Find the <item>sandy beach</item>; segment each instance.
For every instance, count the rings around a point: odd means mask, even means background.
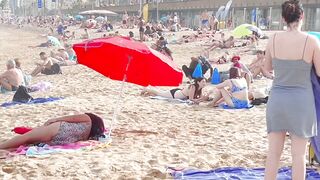
[[[30,158],[23,156],[17,156],[0,161],[0,179],[132,179],[172,179],[166,171],[166,167],[192,167],[205,170],[222,167],[247,167],[251,168],[264,167],[267,150],[267,138],[265,116],[266,105],[257,106],[248,110],[229,110],[208,108],[204,106],[189,105],[172,103],[140,96],[141,86],[126,83],[124,96],[122,100],[122,108],[115,126],[115,131],[112,144],[107,148],[88,151],[78,151],[74,153],[55,154],[38,158]],[[63,97],[63,100],[45,104],[31,105],[20,105],[7,108],[0,108],[0,123],[1,141],[13,136],[12,128],[18,126],[28,126],[33,127],[41,125],[49,118],[86,112],[93,112],[103,117],[108,128],[111,121],[113,110],[118,99],[121,82],[112,80],[82,65],[62,67],[63,74],[50,76],[41,75],[32,79],[32,84],[44,81],[52,83],[53,87],[49,91],[32,93],[32,97]],[[30,73],[34,67],[41,51],[49,52],[48,49],[42,48],[29,49],[29,45],[37,45],[45,41],[38,32],[18,29],[0,25],[0,72],[4,71],[6,60],[14,58],[20,58],[23,70]],[[199,55],[201,51],[199,45],[204,43],[195,42],[181,45],[169,45],[173,52],[174,60],[178,66],[189,63],[190,57]],[[290,141],[286,141],[284,153],[281,159],[281,166],[291,166]],[[12,100],[13,93],[0,94],[0,104]],[[254,81],[253,87],[257,88],[263,86],[269,82],[265,79]],[[249,63],[256,57],[250,54],[241,56],[244,63]],[[267,40],[262,40],[258,46],[262,49],[266,45]],[[92,36],[99,37],[103,34],[96,34],[92,32]],[[127,30],[119,30],[120,33],[126,34]],[[236,52],[240,49],[235,48],[229,51]],[[222,70],[230,65],[221,65]]]

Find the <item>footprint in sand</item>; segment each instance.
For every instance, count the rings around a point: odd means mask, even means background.
[[[9,174],[13,173],[15,169],[14,166],[6,165],[2,167],[2,171]]]
[[[142,179],[150,179],[148,178],[155,179],[166,179],[167,174],[166,173],[162,173],[160,170],[154,169],[152,169],[148,171],[148,173],[145,178]]]

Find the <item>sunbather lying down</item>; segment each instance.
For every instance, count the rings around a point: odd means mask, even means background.
[[[202,90],[206,85],[206,79],[202,78],[198,78],[193,81],[195,81],[194,84],[188,85],[187,87],[183,88],[178,88],[172,89],[168,91],[163,91],[158,89],[152,88],[148,88],[144,89],[141,93],[141,95],[146,96],[159,96],[170,99],[190,100],[196,103],[200,103],[202,100],[203,95],[202,94]]]
[[[45,143],[51,145],[60,145],[74,143],[79,141],[92,140],[98,140],[98,138],[103,136],[105,130],[103,120],[98,116],[94,114],[90,113],[84,113],[86,114],[75,115],[56,118],[48,120],[44,125],[33,129],[25,134],[17,136],[9,140],[0,143],[0,157],[3,156],[11,150],[13,150],[21,145],[41,143]]]

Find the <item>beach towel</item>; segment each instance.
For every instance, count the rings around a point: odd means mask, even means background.
[[[50,102],[56,101],[64,99],[65,98],[48,97],[50,98],[36,98],[30,101],[25,103],[21,102],[7,102],[0,105],[2,107],[8,107],[16,105],[27,104],[38,104]]]
[[[190,100],[186,100],[176,99],[168,98],[160,96],[152,96],[150,97],[151,99],[164,100],[170,102],[179,103],[183,103],[190,104],[190,105],[194,103]]]
[[[265,169],[263,168],[252,168],[230,167],[226,167],[224,168],[220,168],[212,170],[205,171],[194,169],[187,169],[177,170],[173,168],[168,168],[169,172],[174,179],[177,180],[183,179],[186,180],[259,180],[264,179],[264,173]],[[277,180],[292,180],[291,175],[292,171],[291,168],[286,167],[284,168],[280,168],[278,172]],[[317,169],[307,169],[306,176],[306,180],[316,180],[320,179],[320,174],[315,170]]]
[[[40,91],[44,91],[49,90],[52,86],[53,85],[49,82],[40,82],[35,84],[34,84],[28,87],[29,88],[31,92]]]
[[[29,146],[21,146],[14,152],[10,153],[10,156],[20,155],[24,155],[30,157],[38,157],[59,153],[66,153],[75,152],[81,150],[91,150],[97,148],[104,147],[108,146],[111,142],[111,138],[107,141],[92,141],[94,140],[86,141],[82,141],[74,143],[62,145],[59,145],[51,146],[47,144],[41,143],[37,145]]]
[[[255,107],[251,104],[250,103],[248,107],[241,108],[231,107],[226,104],[225,104],[218,106],[224,109],[252,109],[250,108]]]
[[[311,138],[311,144],[314,150],[315,156],[316,154],[317,159],[320,159],[320,79],[317,75],[315,70],[313,66],[311,73],[311,83],[312,81],[313,90],[315,101],[316,110],[317,118],[317,129],[318,135]]]

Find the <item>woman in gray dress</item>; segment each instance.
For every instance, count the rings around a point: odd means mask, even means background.
[[[288,0],[282,4],[282,16],[287,24],[287,31],[276,33],[271,37],[267,46],[265,66],[267,71],[274,70],[275,75],[271,92],[267,106],[266,117],[267,122],[268,142],[269,149],[267,155],[265,177],[266,180],[275,180],[277,175],[279,163],[283,149],[286,133],[290,134],[291,141],[292,163],[292,180],[299,180],[305,179],[306,167],[305,162],[305,158],[307,147],[308,138],[317,135],[316,114],[312,86],[310,76],[311,69],[314,64],[318,76],[320,76],[320,46],[319,42],[316,38],[301,31],[302,21],[304,14],[302,6],[298,0]]]

